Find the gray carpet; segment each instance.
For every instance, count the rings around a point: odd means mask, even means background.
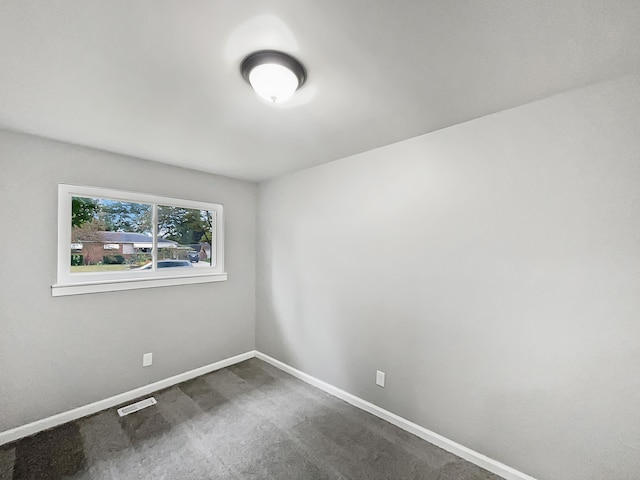
[[[257,359],[247,361],[155,393],[158,404],[121,418],[113,408],[0,448],[0,480],[23,479],[125,480],[146,479],[186,480],[209,479],[362,479],[495,480],[499,478],[406,432],[298,380]]]

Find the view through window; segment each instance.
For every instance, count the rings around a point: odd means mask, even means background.
[[[58,256],[57,283],[52,286],[52,296],[59,296],[122,290],[226,281],[227,277],[224,266],[223,204],[164,197],[154,195],[121,191],[106,188],[60,184],[58,188]]]
[[[135,202],[92,197],[73,196],[71,203],[71,244],[70,273],[119,272],[171,268],[185,269],[215,266],[215,212],[211,210]]]

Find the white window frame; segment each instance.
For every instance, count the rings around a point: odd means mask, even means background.
[[[52,296],[61,296],[178,285],[224,281],[228,279],[224,268],[224,250],[223,205],[219,204],[157,196],[153,195],[122,191],[105,188],[60,184],[58,190],[58,236],[57,283],[52,285]],[[214,211],[215,218],[214,239],[216,266],[187,269],[156,269],[157,248],[153,248],[153,268],[149,270],[112,272],[71,273],[70,257],[72,201],[73,196],[79,197],[100,198],[148,204],[153,205],[153,245],[157,245],[156,207],[159,205]]]

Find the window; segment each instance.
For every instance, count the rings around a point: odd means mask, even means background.
[[[53,296],[220,281],[226,280],[228,275],[224,272],[222,205],[90,187],[59,185],[58,212],[58,283],[52,286]]]

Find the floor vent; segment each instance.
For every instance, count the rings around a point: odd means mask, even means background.
[[[153,396],[148,398],[118,409],[117,412],[121,417],[135,412],[156,404],[157,402]]]

